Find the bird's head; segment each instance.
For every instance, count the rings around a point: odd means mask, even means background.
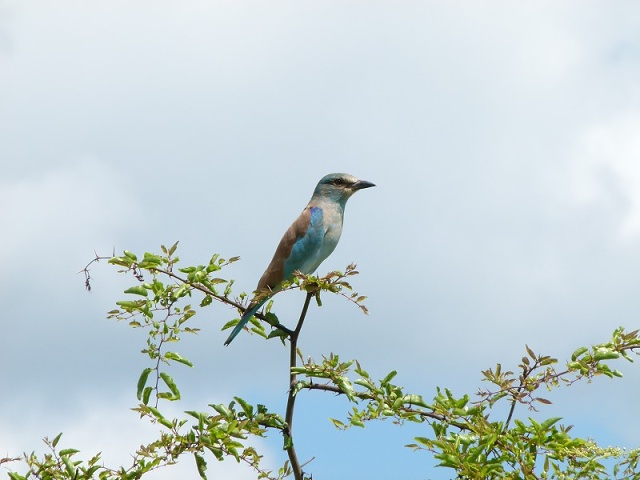
[[[364,180],[360,180],[351,175],[343,173],[333,173],[327,175],[320,180],[315,189],[314,193],[314,197],[319,197],[328,198],[343,204],[358,190],[375,186],[375,184]]]

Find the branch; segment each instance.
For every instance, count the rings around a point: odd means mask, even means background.
[[[164,274],[184,284],[191,286],[191,287],[215,298],[222,303],[235,307],[244,313],[248,308],[232,300],[225,296],[220,295],[205,287],[199,284],[190,282],[186,279],[168,270],[155,268],[154,271]],[[290,338],[293,333],[293,331],[280,323],[272,324],[267,320],[264,314],[256,312],[253,316],[266,322],[273,327],[285,332]]]
[[[224,295],[220,295],[208,288],[198,283],[192,282],[176,274],[172,270],[155,267],[147,269],[151,274],[158,273],[163,274],[181,283],[189,286],[201,292],[214,298],[222,303],[236,308],[244,313],[248,308]],[[115,258],[115,253],[111,256],[99,256],[96,252],[94,257],[79,273],[83,273],[85,277],[85,287],[90,293],[91,289],[91,277],[89,268],[93,263],[97,263],[101,260],[110,260]],[[273,327],[278,329],[291,336],[293,331],[280,323],[274,324],[270,323],[264,314],[256,312],[254,316],[268,323]],[[135,261],[129,268],[137,280],[143,282],[143,277]]]
[[[459,422],[452,421],[443,415],[427,411],[403,406],[401,406],[397,409],[406,413],[428,418],[452,425],[462,430],[470,430],[469,426]],[[303,385],[300,389],[317,390],[325,391],[341,395],[345,395],[345,393],[340,387],[332,385],[324,384],[311,383]],[[371,394],[364,392],[354,392],[353,395],[362,400],[373,400],[374,398]]]
[[[83,273],[85,277],[85,287],[87,291],[91,292],[91,279],[89,267],[94,263],[98,263],[101,260],[108,260],[115,256],[115,251],[111,257],[100,256],[94,251],[95,256],[79,273]]]
[[[301,314],[295,329],[290,335],[290,361],[289,388],[285,418],[285,445],[294,475],[295,480],[303,480],[303,472],[297,456],[292,438],[292,429],[296,395],[295,385],[296,383],[296,374],[293,369],[297,366],[297,343],[300,332],[306,316],[311,299],[315,294],[312,290],[307,293]]]
[[[580,347],[571,356],[571,361],[566,363],[567,369],[557,372],[554,367],[558,360],[549,356],[537,355],[526,345],[526,354],[518,366],[521,372],[516,379],[512,371],[503,372],[500,363],[495,368],[483,371],[484,379],[500,387],[496,391],[486,390],[479,390],[478,395],[482,398],[474,404],[481,404],[486,401],[491,405],[496,401],[505,396],[510,396],[510,407],[503,429],[507,431],[517,403],[528,405],[530,409],[536,410],[534,403],[539,402],[545,404],[552,403],[547,399],[533,396],[540,386],[545,385],[549,388],[557,387],[560,380],[566,385],[570,385],[583,378],[591,379],[597,375],[605,375],[609,377],[622,377],[621,373],[610,368],[606,362],[622,357],[629,361],[633,361],[628,352],[639,354],[640,344],[639,331],[626,332],[621,326],[615,330],[611,341],[589,347]]]

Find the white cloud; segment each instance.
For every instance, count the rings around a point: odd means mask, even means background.
[[[1,376],[22,407],[26,396],[46,398],[57,377],[41,372],[55,360],[73,365],[65,385],[74,400],[97,387],[92,380],[98,363],[112,381],[120,380],[130,346],[100,321],[115,297],[105,286],[115,275],[97,271],[93,296],[84,295],[78,271],[96,251],[148,248],[179,239],[181,257],[207,257],[211,250],[242,255],[243,261],[230,270],[238,289],[253,289],[280,236],[325,172],[345,170],[378,183],[380,187],[352,201],[341,245],[321,270],[340,267],[355,259],[363,272],[353,286],[370,297],[371,317],[365,318],[335,299],[312,311],[302,348],[316,357],[334,349],[383,373],[393,367],[403,374],[442,374],[442,383],[476,381],[476,367],[518,356],[524,343],[544,346],[546,354],[602,339],[601,334],[637,316],[635,263],[640,225],[640,162],[637,66],[638,17],[631,8],[586,2],[519,4],[485,1],[470,5],[430,2],[380,2],[367,9],[358,2],[317,3],[279,2],[266,8],[252,0],[233,3],[198,1],[188,6],[154,5],[62,0],[54,5],[8,0],[0,24],[8,39],[0,82],[0,157],[4,162],[0,188],[1,302],[7,306],[0,343]],[[60,418],[55,405],[27,409],[34,419],[24,423],[0,421],[0,450],[7,445],[42,449],[38,437],[64,431],[63,441],[86,452],[118,450],[121,459],[137,444],[116,442],[138,437],[135,418],[101,406],[80,411],[71,424],[41,424],[43,417]],[[209,334],[217,344],[191,343],[203,359],[197,364],[242,392],[286,390],[276,366],[286,365],[286,353],[247,336],[231,349],[222,350],[223,333]],[[281,319],[295,318],[300,299],[294,294],[276,300]],[[224,311],[217,317],[206,311],[202,321],[224,323],[236,313]],[[638,382],[627,381],[619,397],[635,398]],[[101,159],[59,163],[83,151]],[[236,464],[223,463],[221,477],[237,478]],[[361,476],[384,478],[384,474],[369,464]],[[628,248],[608,248],[614,239],[626,239]],[[442,358],[448,359],[444,368],[423,368]],[[345,465],[321,461],[313,469]],[[194,475],[168,470],[173,478]],[[148,217],[143,228],[127,228]],[[145,239],[133,246],[132,232]],[[441,381],[430,377],[424,390]]]
[[[130,410],[128,402],[122,399],[107,404],[98,402],[86,404],[75,412],[71,418],[58,418],[45,411],[12,419],[0,418],[0,456],[20,456],[24,450],[34,450],[40,456],[48,451],[44,443],[36,438],[35,432],[45,432],[41,435],[53,439],[61,430],[63,434],[58,445],[58,449],[73,448],[80,450],[77,459],[87,460],[101,451],[102,464],[109,468],[126,467],[131,466],[131,456],[139,446],[157,439],[161,427],[151,424],[145,419],[140,419],[136,413]],[[255,472],[248,466],[231,458],[219,462],[211,455],[204,455],[207,462],[207,473],[212,478],[256,479]],[[178,459],[178,464],[152,471],[144,477],[152,480],[166,480],[178,478],[198,478],[193,455],[186,454]],[[263,441],[253,440],[251,444],[268,459],[272,457]],[[184,414],[177,409],[166,407],[162,411],[168,417],[184,418]],[[27,470],[25,464],[14,462],[7,465],[10,470],[22,473]],[[266,460],[264,467],[268,467]]]
[[[594,125],[586,130],[580,140],[573,162],[573,180],[572,184],[574,197],[579,204],[590,204],[603,202],[621,213],[620,217],[618,235],[620,239],[627,240],[640,236],[640,134],[640,112],[632,112],[619,115],[609,121]]]
[[[137,213],[141,213],[141,206],[123,187],[123,181],[106,165],[93,159],[84,159],[71,164],[49,168],[44,167],[19,180],[11,179],[0,182],[0,222],[4,231],[0,253],[0,267],[4,270],[18,263],[24,264],[25,259],[41,256],[55,257],[64,252],[76,252],[75,245],[99,247],[98,243],[105,235],[128,225]],[[90,252],[82,251],[81,255],[86,259]]]

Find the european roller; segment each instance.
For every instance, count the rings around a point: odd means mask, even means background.
[[[346,202],[358,190],[375,186],[373,183],[355,178],[354,176],[342,173],[332,173],[322,178],[317,185],[309,202],[297,219],[288,228],[280,242],[271,261],[259,281],[256,289],[257,293],[224,344],[229,344],[245,326],[249,320],[273,294],[280,290],[284,282],[293,280],[295,270],[311,275],[334,250],[341,236]]]

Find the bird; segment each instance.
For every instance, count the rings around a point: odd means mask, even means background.
[[[255,295],[239,321],[225,342],[225,346],[229,345],[251,318],[262,306],[270,298],[281,289],[284,283],[292,280],[296,271],[306,274],[312,274],[335,249],[341,236],[346,202],[356,191],[376,186],[375,184],[344,173],[332,173],[323,177],[318,183],[309,202],[298,217],[286,231],[275,251],[271,261],[258,282]]]

